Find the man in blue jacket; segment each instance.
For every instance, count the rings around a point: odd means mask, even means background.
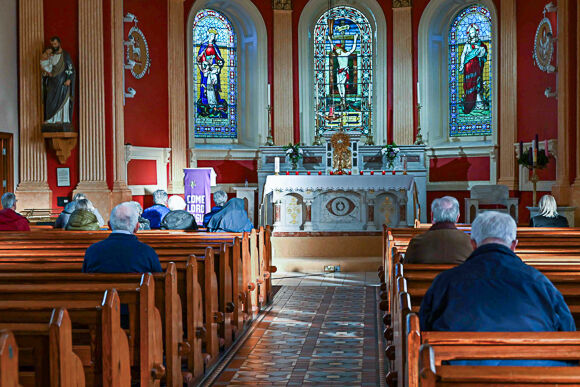
[[[170,210],[167,205],[168,203],[168,195],[166,191],[162,190],[156,190],[153,194],[154,205],[144,210],[141,216],[145,219],[149,220],[151,229],[160,229],[161,223],[166,214],[170,212]]]
[[[423,299],[420,311],[421,330],[430,331],[474,331],[489,332],[576,331],[575,325],[572,315],[561,294],[545,276],[533,267],[527,265],[514,253],[517,243],[515,222],[509,215],[491,211],[486,211],[479,215],[472,224],[471,240],[475,249],[464,263],[437,276]],[[533,360],[518,361],[514,360],[481,360],[479,361],[457,361],[452,364],[488,365],[567,365],[562,362]]]
[[[139,241],[135,235],[139,227],[139,216],[137,208],[131,202],[124,202],[115,207],[111,213],[109,224],[113,231],[108,238],[92,245],[86,250],[82,271],[86,273],[135,273],[158,272],[162,271],[158,256],[153,248]]]

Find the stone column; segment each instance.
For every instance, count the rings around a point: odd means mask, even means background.
[[[39,62],[44,43],[43,32],[43,0],[20,0],[19,5],[19,96],[20,134],[20,182],[16,189],[16,193],[18,201],[17,208],[21,210],[32,208],[52,208],[52,195],[47,182],[47,168],[45,144],[41,132],[43,117],[42,90],[41,74]]]
[[[293,86],[293,65],[292,28],[292,0],[275,0],[273,3],[274,10],[273,11],[273,68],[274,72],[273,95],[273,132],[276,145],[286,145],[294,142],[293,123],[293,103],[294,99]],[[302,139],[306,142],[310,139]]]
[[[106,157],[104,79],[103,9],[102,0],[78,0],[79,36],[79,109],[80,113],[79,128],[79,183],[74,192],[84,192],[93,203],[107,220],[111,209],[111,192],[108,187],[106,179]]]
[[[576,109],[576,152],[576,175],[573,188],[572,204],[577,207],[575,214],[575,224],[580,225],[580,66],[577,64],[580,64],[580,21],[580,6],[577,6],[577,15],[576,19],[577,31],[576,35],[577,45],[577,53],[576,79],[577,83],[576,88],[576,100],[577,104]]]
[[[305,213],[305,221],[303,229],[305,231],[312,231],[312,204],[313,200],[311,199],[304,199]]]
[[[411,15],[412,7],[411,0],[393,0],[393,129],[393,141],[399,145],[412,145],[414,141],[413,136],[413,112],[415,108],[413,102],[413,90],[417,89],[413,86],[412,24]]]
[[[124,85],[123,81],[124,73],[124,46],[123,1],[119,1],[111,0],[111,46],[112,68],[112,96],[111,103],[113,123],[114,139],[114,148],[113,152],[114,162],[114,180],[111,201],[113,206],[125,201],[130,201],[132,198],[132,194],[127,184],[125,155],[124,126]]]
[[[558,205],[569,205],[571,197],[569,155],[570,121],[571,97],[569,82],[569,76],[571,71],[570,64],[570,53],[569,49],[570,29],[570,4],[572,0],[559,0],[557,7],[557,29],[558,33],[557,48],[558,78],[557,76],[558,106],[558,139],[557,152],[556,183],[552,188],[552,192],[555,197]]]
[[[184,14],[184,7],[183,0],[168,0],[168,84],[170,141],[171,153],[170,178],[168,189],[169,193],[178,194],[184,194],[184,178],[183,169],[187,167],[187,138],[186,109],[186,77],[184,49],[185,45],[183,26]]]
[[[513,144],[517,142],[517,52],[516,9],[516,0],[502,0],[500,7],[500,55],[501,61],[499,61],[500,69],[500,96],[501,104],[499,107],[500,111],[499,154],[499,171],[498,184],[507,185],[511,191],[517,188],[517,168]]]

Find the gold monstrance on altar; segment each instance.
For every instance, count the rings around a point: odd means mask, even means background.
[[[344,173],[344,171],[352,168],[352,153],[350,149],[350,137],[341,127],[340,130],[331,136],[330,140],[333,150],[333,168],[336,172],[340,174]]]

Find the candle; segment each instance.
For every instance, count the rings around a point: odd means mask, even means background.
[[[538,152],[539,150],[539,138],[537,133],[535,136],[535,145],[534,150],[535,148]]]
[[[533,165],[536,165],[537,161],[537,144],[536,140],[532,140],[532,146],[531,148]]]
[[[362,171],[360,171],[359,174],[362,175],[365,173]]]
[[[392,170],[392,175],[395,175],[396,173],[396,171],[394,170]]]
[[[352,175],[352,171],[348,171],[348,175]]]
[[[384,171],[382,171],[382,175],[385,175],[387,173]]]
[[[333,171],[330,171],[330,175],[333,175],[334,174]]]
[[[370,175],[374,175],[374,171],[370,171]]]
[[[271,103],[271,87],[270,83],[268,83],[267,94],[267,103],[269,107]]]
[[[289,171],[286,171],[286,175],[289,175],[290,174]]]
[[[403,156],[403,166],[404,172],[406,175],[407,167],[407,156],[405,156],[407,155]]]
[[[319,103],[319,85],[317,81],[315,90],[316,98],[316,111],[318,111]]]
[[[311,172],[309,171],[307,171],[307,175],[311,175]]]
[[[318,175],[322,175],[322,171],[318,171]]]
[[[548,146],[548,141],[546,138],[544,141],[544,152],[546,157],[549,157]]]
[[[299,175],[299,172],[297,171],[296,170],[295,175]]]
[[[274,162],[275,160],[275,174],[278,175],[280,171],[280,157],[275,157]]]
[[[335,107],[331,106],[329,111],[329,115],[332,116],[334,116],[334,108]]]
[[[533,153],[532,148],[530,148],[528,154],[528,163],[529,165],[533,165]]]
[[[420,104],[421,103],[420,88],[420,84],[421,83],[417,82],[417,104]]]
[[[523,155],[523,141],[520,141],[519,146],[519,157],[522,157]]]

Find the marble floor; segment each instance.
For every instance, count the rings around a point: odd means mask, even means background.
[[[298,386],[306,384],[316,384],[320,386],[379,386],[384,378],[379,361],[377,291],[377,273],[347,273],[317,274],[279,273],[273,280],[273,285],[280,286],[272,306],[222,371],[213,385],[219,386],[234,385],[255,385]]]

